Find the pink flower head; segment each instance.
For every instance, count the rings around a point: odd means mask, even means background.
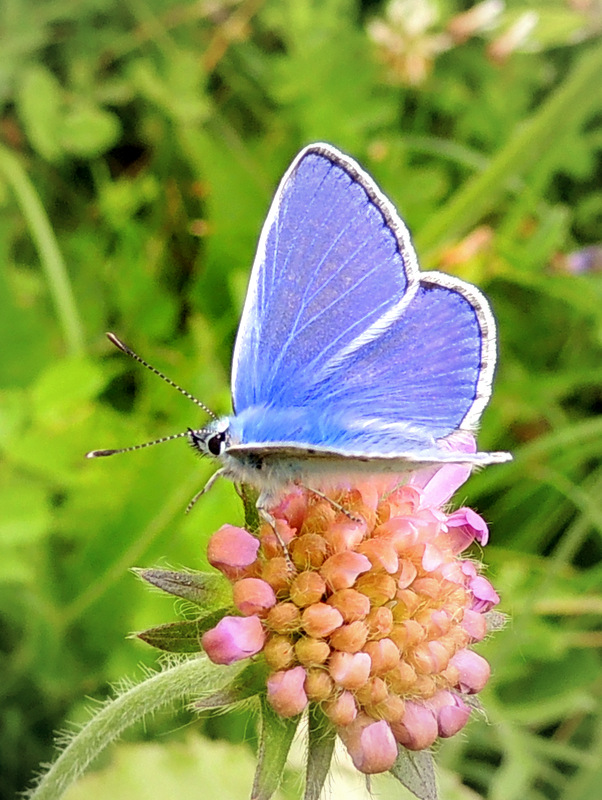
[[[210,659],[217,664],[231,664],[237,661],[254,655],[261,651],[265,642],[265,632],[258,616],[242,617],[224,616],[216,626],[205,633],[201,639],[202,646]]]
[[[277,713],[284,717],[292,717],[302,712],[308,704],[308,699],[305,690],[306,671],[301,665],[291,669],[273,673],[267,680],[267,700]]]
[[[311,702],[319,703],[346,745],[357,768],[368,774],[389,769],[396,757],[398,744],[414,751],[430,747],[438,737],[451,737],[467,723],[471,709],[462,697],[482,690],[489,677],[489,664],[469,648],[485,636],[487,612],[500,600],[491,585],[481,574],[478,563],[459,556],[474,539],[484,546],[489,533],[481,516],[466,507],[449,514],[442,509],[470,472],[470,467],[451,463],[420,469],[404,479],[390,475],[316,487],[334,502],[297,486],[270,511],[287,553],[265,522],[258,539],[230,525],[219,531],[212,545],[212,559],[232,580],[234,603],[245,617],[227,617],[202,639],[210,658],[226,664],[262,651],[268,669],[267,698],[274,710],[285,718],[298,715]],[[442,446],[461,452],[475,452],[474,438],[459,433]],[[338,509],[340,505],[363,521],[355,522]]]
[[[357,717],[351,724],[339,729],[340,735],[357,769],[366,774],[373,774],[389,770],[393,765],[397,757],[397,745],[389,724],[383,720],[377,721],[364,714]]]

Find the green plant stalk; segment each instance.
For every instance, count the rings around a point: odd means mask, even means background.
[[[19,159],[8,149],[0,144],[0,169],[11,186],[24,215],[39,254],[59,321],[63,331],[67,349],[70,355],[79,356],[84,353],[84,340],[82,324],[75,301],[67,270],[50,223],[40,200]]]
[[[572,109],[579,106],[592,104],[597,95],[602,67],[602,48],[596,47],[584,54],[562,85],[558,87],[532,117],[524,123],[521,129],[513,132],[507,143],[491,161],[487,169],[471,178],[414,238],[418,252],[425,255],[476,223],[494,205],[501,193],[507,191],[508,181],[511,177],[520,177],[537,159],[539,154],[545,151],[557,141],[559,134],[571,120]]]
[[[183,662],[156,674],[129,689],[102,707],[69,743],[29,796],[29,800],[58,800],[66,790],[84,771],[106,746],[119,737],[124,730],[160,708],[169,706],[176,702],[188,701],[208,690],[218,682],[222,684],[225,679],[231,678],[234,671],[211,663],[204,656]]]

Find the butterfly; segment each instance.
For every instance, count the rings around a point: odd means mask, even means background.
[[[505,452],[468,452],[454,444],[454,433],[474,432],[491,394],[497,352],[495,320],[487,300],[475,286],[442,272],[420,272],[408,230],[394,207],[371,178],[353,159],[326,143],[314,143],[300,151],[281,180],[261,232],[234,349],[232,369],[233,414],[160,441],[185,436],[199,453],[215,457],[222,464],[208,485],[219,475],[259,489],[258,508],[266,508],[284,487],[296,482],[311,488],[325,476],[388,472],[396,475],[429,464],[457,463],[483,465],[510,460]],[[158,373],[112,334],[108,337],[125,352]],[[91,451],[90,457],[113,454],[154,443],[118,450]],[[207,410],[200,402],[176,385],[179,390]]]

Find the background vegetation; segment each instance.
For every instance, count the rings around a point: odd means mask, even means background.
[[[187,518],[182,509],[211,472],[211,464],[195,461],[182,442],[104,462],[82,459],[88,449],[129,444],[201,424],[198,409],[111,348],[103,333],[110,329],[220,413],[229,411],[229,360],[255,243],[275,185],[298,148],[313,140],[328,140],[359,159],[394,200],[413,232],[423,268],[443,268],[479,284],[491,299],[499,321],[501,358],[495,394],[479,435],[482,448],[511,449],[517,460],[472,477],[464,497],[490,521],[493,538],[484,555],[512,622],[480,649],[493,663],[494,677],[484,699],[488,714],[439,750],[445,798],[595,800],[602,780],[601,654],[602,572],[602,251],[598,247],[601,226],[602,8],[598,0],[501,2],[312,0],[4,0],[0,5],[0,388],[0,636],[0,795],[7,798],[26,785],[40,762],[51,758],[53,730],[85,719],[90,698],[106,698],[112,681],[141,675],[138,664],[155,665],[157,655],[127,633],[174,618],[173,604],[136,581],[130,566],[205,566],[205,540],[222,522],[243,520],[233,487],[219,484]],[[85,786],[86,797],[246,797],[254,729],[247,713],[195,720],[181,712],[152,720],[111,753]]]

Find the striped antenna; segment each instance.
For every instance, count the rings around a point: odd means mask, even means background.
[[[105,449],[89,451],[86,455],[86,458],[94,458],[111,456],[112,455],[127,452],[143,449],[154,445],[189,436],[190,432],[190,428],[188,431],[170,435],[155,440],[140,444],[117,449]]]
[[[107,332],[107,337],[111,343],[123,352],[155,374],[190,400],[212,417],[215,420],[219,419],[211,410],[193,395],[181,387],[157,369],[151,365],[127,346],[112,332]],[[177,438],[187,434],[178,434],[172,438]],[[167,437],[168,439],[173,437]],[[154,442],[148,444],[154,444]]]

